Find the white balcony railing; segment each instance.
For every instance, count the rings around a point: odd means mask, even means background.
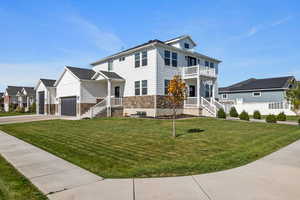
[[[187,107],[197,107],[197,102],[198,98],[196,97],[187,97],[187,98],[184,103],[184,106]]]
[[[215,68],[206,67],[201,65],[197,65],[195,66],[183,67],[182,71],[183,77],[188,77],[199,76],[216,77],[216,72]]]

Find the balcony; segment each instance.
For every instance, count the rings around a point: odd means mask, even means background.
[[[184,79],[193,78],[200,76],[212,78],[216,78],[217,76],[215,68],[212,68],[200,65],[196,65],[196,66],[183,67],[182,70],[182,75]]]

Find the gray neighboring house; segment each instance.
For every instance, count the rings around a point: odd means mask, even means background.
[[[231,86],[219,88],[219,100],[226,105],[226,111],[228,112],[231,107],[235,106],[239,113],[244,110],[251,114],[256,110],[259,110],[263,115],[272,114],[277,114],[284,111],[288,115],[295,115],[296,113],[291,110],[291,105],[287,102],[286,97],[286,91],[295,86],[290,82],[295,81],[295,77],[291,76],[285,76],[287,77],[282,77],[259,79],[251,78],[247,80],[231,85]]]

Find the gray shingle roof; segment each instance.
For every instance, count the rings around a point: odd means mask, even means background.
[[[81,80],[91,80],[94,75],[96,72],[94,70],[82,68],[79,68],[67,66],[66,68],[67,68],[77,77]]]
[[[54,87],[54,85],[56,81],[57,80],[47,79],[40,79],[43,84],[47,87]]]
[[[237,83],[227,87],[219,88],[219,93],[229,92],[244,91],[258,90],[260,89],[264,90],[273,89],[284,89],[288,88],[290,80],[292,80],[295,78],[292,76],[288,76],[286,77],[267,78],[265,79],[257,79],[253,78]]]
[[[24,87],[25,91],[26,91],[28,96],[35,96],[36,93],[34,88],[32,87]]]
[[[115,72],[101,71],[99,71],[107,77],[107,78],[112,79],[124,79],[116,73]]]
[[[6,88],[6,92],[7,92],[9,96],[14,96],[25,87],[15,86],[9,86]]]

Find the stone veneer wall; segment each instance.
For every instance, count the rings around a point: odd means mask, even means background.
[[[52,115],[55,115],[57,111],[57,104],[52,104],[48,105],[50,104],[45,104],[44,110],[45,108],[45,113]]]
[[[160,109],[172,109],[172,105],[170,103],[167,98],[168,98],[167,96],[159,95],[156,96],[157,108]],[[183,102],[181,105],[177,106],[178,109],[182,109],[184,105]]]
[[[123,100],[123,107],[126,108],[154,108],[155,102],[155,97],[153,95],[150,95],[146,96],[136,96],[124,97]]]

